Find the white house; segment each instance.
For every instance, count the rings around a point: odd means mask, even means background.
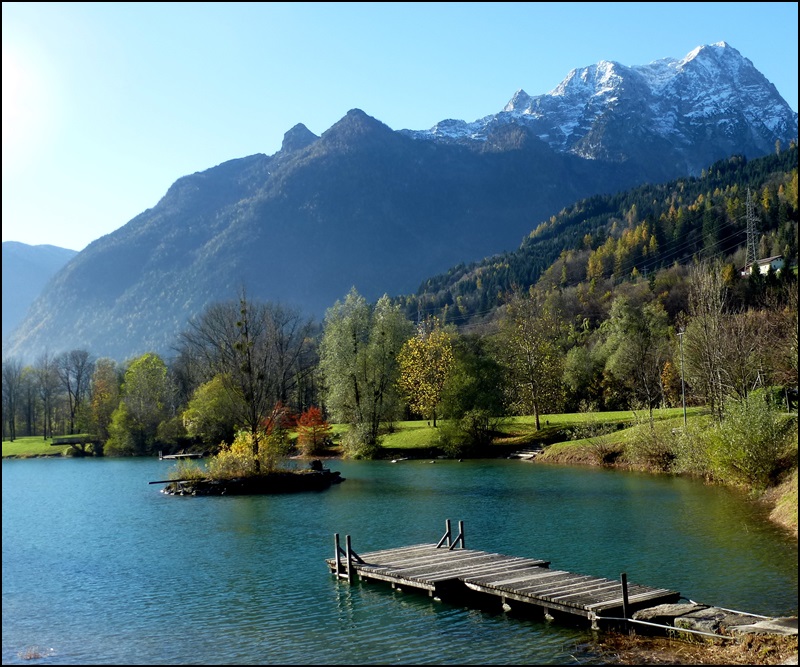
[[[770,258],[759,259],[752,263],[745,265],[741,272],[741,277],[748,277],[751,273],[754,267],[757,267],[761,274],[766,275],[772,267],[776,272],[783,268],[784,264],[783,256],[781,255],[769,257]]]

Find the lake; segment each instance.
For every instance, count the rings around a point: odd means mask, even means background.
[[[2,460],[3,510],[2,664],[23,664],[22,652],[34,646],[48,654],[36,664],[525,664],[601,663],[585,646],[592,633],[535,620],[466,608],[374,583],[339,581],[329,571],[324,560],[333,556],[333,534],[350,535],[355,552],[439,541],[447,519],[464,521],[467,548],[549,560],[552,568],[616,579],[626,571],[629,582],[673,589],[696,601],[764,615],[797,614],[797,541],[766,521],[764,509],[737,492],[685,479],[606,470],[534,464],[516,460],[452,461],[331,461],[326,464],[347,479],[325,491],[277,496],[223,497],[172,497],[147,482],[166,479],[173,464],[155,459],[55,459]]]

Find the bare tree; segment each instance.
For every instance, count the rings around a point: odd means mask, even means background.
[[[55,357],[45,350],[38,358],[34,366],[34,372],[37,390],[42,403],[43,417],[43,438],[52,437],[54,431],[55,413],[59,396],[58,392],[60,384]]]
[[[12,441],[16,439],[16,414],[22,386],[22,377],[23,367],[21,362],[15,358],[9,358],[2,361],[2,400],[3,422],[3,439],[7,437]]]
[[[686,328],[684,345],[686,365],[686,374],[690,385],[700,391],[709,405],[713,415],[720,421],[722,417],[724,398],[723,373],[725,374],[723,349],[725,334],[725,315],[727,307],[727,290],[723,278],[720,263],[703,263],[692,266],[690,272],[689,316],[690,320]]]
[[[229,393],[238,423],[248,431],[252,439],[256,473],[260,472],[259,449],[264,424],[277,403],[289,395],[310,325],[302,320],[297,312],[281,306],[254,302],[248,299],[243,289],[237,301],[212,304],[197,318],[191,320],[187,328],[181,335],[180,347],[183,355],[193,357],[203,370],[206,381],[218,375]]]
[[[62,384],[67,393],[69,412],[69,433],[74,434],[76,417],[87,395],[93,370],[93,364],[88,351],[76,349],[71,351],[63,353],[57,357],[55,361],[57,373]]]

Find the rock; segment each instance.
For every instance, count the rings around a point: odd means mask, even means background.
[[[664,604],[640,610],[635,612],[632,617],[634,620],[638,620],[667,625],[671,625],[676,617],[679,617],[708,608],[708,606],[695,603],[687,604]]]
[[[798,617],[780,617],[778,618],[764,619],[754,623],[737,625],[729,628],[730,632],[734,634],[766,634],[785,635],[789,636],[798,634]]]

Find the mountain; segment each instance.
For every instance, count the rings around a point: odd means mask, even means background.
[[[31,245],[10,241],[2,242],[2,338],[4,345],[8,335],[22,322],[29,307],[40,293],[49,279],[71,259],[76,255],[76,251],[49,245]]]
[[[551,92],[533,98],[520,89],[501,112],[470,123],[447,120],[424,132],[404,131],[410,136],[453,142],[484,142],[499,125],[519,124],[529,129],[555,151],[573,154],[592,160],[651,162],[654,155],[659,155],[663,173],[657,180],[666,180],[680,174],[699,175],[702,169],[716,161],[736,153],[752,158],[771,153],[775,148],[775,141],[796,138],[798,129],[797,114],[787,105],[773,85],[738,50],[723,42],[696,48],[681,60],[665,58],[643,66],[626,67],[615,62],[603,61],[592,66],[574,70]]]
[[[167,355],[178,331],[209,302],[234,298],[242,286],[250,297],[292,305],[318,318],[354,285],[367,299],[412,293],[424,280],[462,262],[472,262],[516,247],[538,224],[579,199],[689,174],[735,152],[753,157],[775,151],[776,140],[786,144],[797,138],[797,116],[746,59],[725,43],[697,49],[680,61],[662,61],[634,69],[607,62],[572,72],[556,90],[533,99],[519,91],[499,114],[471,123],[446,120],[427,132],[395,131],[357,108],[318,137],[300,123],[288,131],[278,153],[251,155],[178,179],[159,202],[114,232],[90,244],[56,275],[3,352],[22,357],[77,347],[121,360],[151,350]]]
[[[780,255],[788,267],[797,264],[797,144],[790,144],[786,149],[750,161],[740,155],[721,160],[704,170],[700,177],[684,177],[664,183],[648,184],[611,195],[597,195],[575,202],[535,228],[517,249],[468,264],[462,263],[426,280],[415,293],[397,299],[409,317],[435,315],[451,324],[475,328],[485,321],[491,321],[509,293],[538,285],[546,290],[557,287],[564,313],[568,312],[567,301],[583,291],[583,298],[594,293],[594,308],[572,309],[595,324],[601,319],[602,304],[609,306],[617,287],[638,276],[646,276],[672,318],[686,308],[686,301],[672,299],[661,275],[692,263],[695,258],[717,258],[742,268],[746,260],[747,192],[755,193],[753,215],[757,219],[758,243],[762,257]]]

